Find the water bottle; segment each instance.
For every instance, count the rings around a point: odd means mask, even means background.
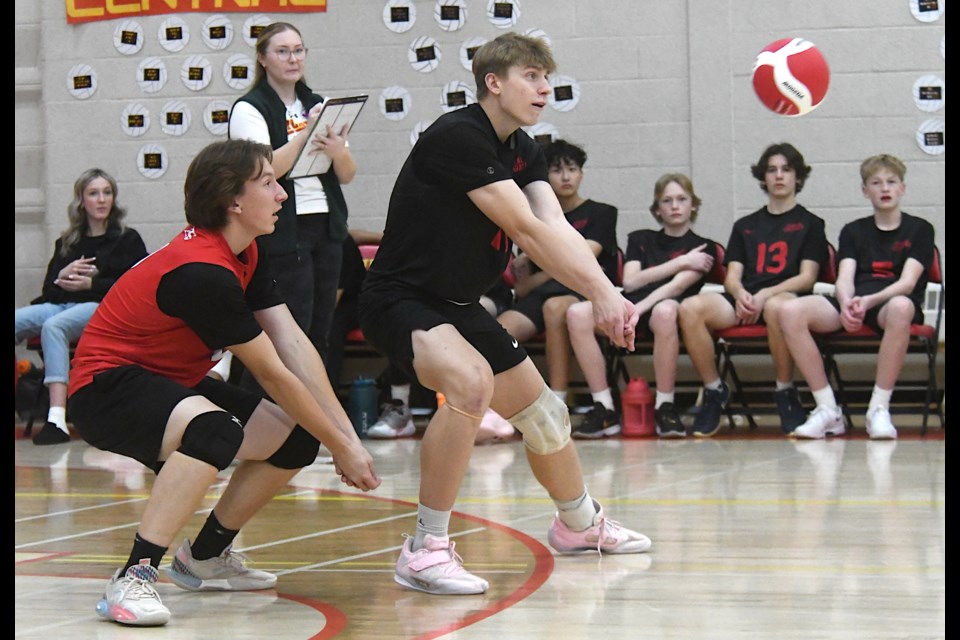
[[[379,392],[374,379],[360,376],[352,382],[348,398],[348,415],[355,430],[360,438],[365,438],[367,430],[378,420],[378,410]]]
[[[655,397],[645,379],[641,377],[637,377],[630,380],[625,391],[621,394],[622,406],[622,435],[628,437],[642,437],[655,435],[655,422],[654,417]]]

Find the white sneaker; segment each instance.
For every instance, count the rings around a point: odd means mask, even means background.
[[[885,407],[881,406],[877,406],[867,412],[866,417],[866,430],[869,437],[875,440],[893,440],[897,438],[897,432],[891,421],[889,410]]]
[[[486,592],[489,586],[487,581],[470,573],[463,568],[463,560],[455,551],[455,543],[444,537],[436,537],[429,534],[425,536],[424,547],[416,551],[412,550],[413,536],[406,539],[396,564],[395,581],[406,587],[435,595],[459,595],[478,594]]]
[[[812,439],[822,439],[827,435],[839,436],[845,433],[844,418],[839,408],[832,408],[824,406],[818,406],[808,416],[806,421],[792,432],[792,436],[799,438]]]
[[[377,421],[366,430],[366,437],[376,439],[392,439],[413,436],[416,430],[411,410],[403,401],[394,399],[383,405],[381,414]]]
[[[159,578],[157,569],[148,564],[130,566],[122,577],[117,571],[106,587],[103,597],[96,606],[96,612],[103,618],[127,625],[142,626],[157,626],[166,624],[170,618],[170,612],[163,604],[153,585]]]

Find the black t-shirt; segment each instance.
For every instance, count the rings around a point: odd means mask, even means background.
[[[272,281],[262,267],[257,270],[246,291],[242,289],[236,278],[230,270],[222,266],[199,262],[186,264],[167,273],[160,281],[156,294],[157,307],[169,315],[180,319],[197,334],[206,345],[214,349],[247,342],[257,336],[262,330],[251,312],[283,303]]]
[[[686,253],[703,244],[707,244],[706,250],[716,261],[718,257],[717,245],[714,241],[701,237],[689,229],[683,236],[677,237],[669,236],[662,230],[641,229],[628,234],[625,262],[639,261],[642,268],[658,266]],[[672,276],[623,294],[634,304],[642,300],[655,290],[673,278]],[[698,293],[709,274],[705,272],[701,278],[675,298],[680,300]]]
[[[598,262],[604,272],[613,283],[617,284],[618,266],[617,254],[618,250],[616,232],[618,213],[617,207],[588,199],[578,206],[564,214],[566,219],[585,239],[594,241],[601,246],[601,252],[597,257]],[[533,272],[539,271],[539,267],[531,262]]]
[[[906,213],[901,213],[901,224],[897,229],[885,231],[878,228],[872,215],[849,223],[841,230],[837,255],[838,264],[844,259],[856,260],[855,294],[859,296],[868,295],[881,290],[898,280],[908,258],[914,258],[926,268],[909,297],[919,306],[923,307],[929,268],[932,264],[934,247],[934,228],[929,222]]]
[[[547,166],[541,146],[520,128],[502,144],[484,111],[477,103],[441,116],[423,132],[403,166],[392,191],[382,243],[365,279],[365,290],[389,288],[414,289],[452,301],[464,303],[476,302],[502,276],[512,249],[512,242],[500,228],[480,211],[467,196],[468,191],[511,178],[521,188],[537,180],[547,181]]]
[[[796,205],[792,210],[777,215],[771,214],[765,207],[735,222],[726,248],[725,265],[735,261],[743,264],[742,286],[753,295],[761,289],[776,285],[799,274],[802,260],[811,260],[822,266],[827,264],[828,252],[824,221],[800,205]]]

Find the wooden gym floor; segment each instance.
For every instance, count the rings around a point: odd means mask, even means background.
[[[490,580],[490,592],[481,596],[430,596],[401,588],[391,577],[403,533],[413,533],[417,495],[419,439],[368,442],[384,484],[370,495],[344,489],[323,454],[251,522],[234,543],[256,567],[278,573],[277,590],[240,593],[189,593],[162,578],[158,591],[174,616],[166,627],[139,630],[100,620],[93,610],[106,581],[126,557],[153,477],[137,463],[92,448],[76,438],[68,444],[40,447],[18,436],[15,441],[15,638],[327,639],[455,638],[460,639],[698,639],[737,638],[814,640],[820,638],[945,638],[945,437],[938,425],[921,438],[917,428],[903,428],[897,442],[868,442],[861,427],[846,437],[825,441],[797,442],[780,437],[777,428],[722,430],[715,439],[699,440],[615,439],[577,443],[591,494],[604,504],[609,516],[652,537],[650,553],[619,556],[556,556],[545,542],[554,507],[528,469],[520,441],[476,447],[450,527],[467,568]],[[181,535],[193,539],[230,473],[230,467]]]

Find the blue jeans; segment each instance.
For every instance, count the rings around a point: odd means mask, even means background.
[[[84,329],[99,305],[97,302],[59,304],[49,303],[42,303],[19,308],[15,310],[15,346],[40,334],[45,370],[44,384],[59,383],[67,383],[69,378],[70,358],[70,345],[79,339]]]

